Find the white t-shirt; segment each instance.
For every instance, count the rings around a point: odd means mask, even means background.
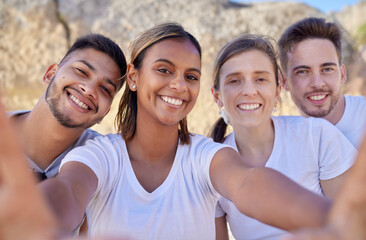
[[[86,129],[78,139],[72,144],[62,153],[57,157],[54,160],[45,170],[43,170],[27,156],[24,157],[26,157],[31,168],[34,172],[44,173],[47,177],[48,178],[54,177],[58,174],[61,161],[66,155],[69,152],[74,148],[84,145],[87,140],[92,139],[96,137],[102,135],[97,132],[93,130],[89,129]],[[19,110],[21,111],[16,111],[8,112],[8,116],[11,117],[17,115],[26,114],[24,113],[31,112],[28,110]],[[47,151],[47,149],[44,150]]]
[[[275,130],[275,136],[273,150],[265,166],[272,168],[282,173],[304,187],[318,194],[322,194],[320,180],[326,180],[334,178],[343,173],[352,166],[357,152],[350,142],[346,139],[340,131],[327,121],[319,118],[307,118],[296,116],[281,116],[272,118]],[[277,240],[287,232],[280,229],[262,223],[241,213],[230,200],[220,197],[216,212],[216,217],[220,217],[226,214],[226,219],[229,224],[234,237],[238,239],[252,240],[256,239]],[[234,133],[230,133],[224,143],[233,147],[237,150]]]
[[[213,157],[219,149],[229,146],[216,143],[209,138],[198,135],[192,135],[190,145],[178,145],[174,161],[168,176],[162,184],[150,194],[140,184],[134,173],[128,154],[125,143],[120,134],[109,135],[95,138],[94,141],[88,141],[84,147],[77,148],[70,152],[62,162],[62,165],[71,161],[81,162],[89,166],[98,178],[98,185],[95,193],[86,210],[89,227],[89,236],[116,236],[136,239],[215,239],[215,208],[219,195],[212,186],[209,174],[209,167]]]
[[[343,115],[340,121],[335,125],[357,149],[359,148],[364,135],[366,130],[366,98],[363,96],[345,96],[345,110]]]

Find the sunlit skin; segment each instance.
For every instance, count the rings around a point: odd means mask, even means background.
[[[149,49],[142,63],[142,67],[136,73],[135,84],[137,88],[138,111],[137,118],[151,123],[151,121],[164,125],[172,125],[176,126],[192,109],[198,96],[200,88],[200,71],[201,65],[198,51],[190,41],[186,40],[167,40],[156,44]]]
[[[44,81],[49,83],[45,98],[53,114],[56,118],[63,126],[71,128],[87,128],[102,120],[102,119],[109,110],[110,106],[115,95],[119,88],[120,82],[120,71],[116,63],[106,54],[93,49],[85,49],[83,50],[78,50],[70,54],[64,62],[63,61],[59,67],[56,63],[49,68],[44,77]]]
[[[133,138],[126,144],[134,171],[141,185],[149,192],[153,191],[164,182],[169,173],[175,157],[175,153],[178,142],[178,123],[191,111],[194,106],[200,90],[200,75],[201,63],[199,53],[195,46],[188,40],[169,39],[153,45],[147,52],[142,62],[141,68],[137,70],[130,64],[127,71],[127,80],[131,90],[137,91],[137,125],[136,132]],[[132,84],[136,86],[136,89],[131,88]]]
[[[224,63],[220,71],[220,89],[217,96],[218,105],[224,106],[234,130],[237,129],[238,131],[243,128],[251,129],[261,127],[266,124],[270,126],[272,121],[270,117],[275,103],[279,100],[280,87],[276,87],[276,80],[272,64],[266,54],[258,50],[249,50],[241,53],[231,58]]]
[[[301,115],[325,118],[332,123],[335,124],[339,121],[343,114],[345,106],[345,102],[343,97],[341,97],[341,87],[346,81],[346,70],[344,65],[339,63],[339,59],[337,55],[335,47],[330,40],[322,39],[309,39],[301,42],[294,46],[288,54],[288,61],[286,73],[286,79],[284,85],[285,89],[290,91],[293,100],[301,112]]]

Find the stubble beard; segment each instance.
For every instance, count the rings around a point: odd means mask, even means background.
[[[53,96],[57,96],[56,91],[57,93],[57,86],[55,82],[54,84],[54,77],[53,77],[46,91],[45,98],[45,100],[48,105],[51,112],[58,122],[63,126],[67,128],[77,128],[86,129],[92,126],[97,122],[102,120],[102,118],[98,119],[96,122],[92,123],[88,122],[76,123],[66,114],[61,111],[58,103],[60,99],[56,97],[51,97]],[[65,91],[65,89],[62,90]]]
[[[330,103],[328,107],[324,109],[324,107],[320,107],[319,109],[313,110],[308,109],[308,108],[303,102],[299,100],[298,103],[300,104],[296,104],[302,112],[306,114],[307,116],[319,118],[324,118],[333,111],[339,99],[339,94],[334,96],[333,91],[330,91],[328,97],[330,97]]]

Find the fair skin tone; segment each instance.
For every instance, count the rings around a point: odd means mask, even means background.
[[[172,165],[178,144],[178,129],[179,121],[187,115],[193,107],[198,95],[201,63],[198,51],[190,41],[186,40],[168,39],[155,44],[146,53],[140,69],[136,69],[130,64],[128,68],[127,81],[131,90],[137,91],[137,104],[138,104],[136,133],[131,140],[127,142],[127,148],[135,174],[142,187],[148,192],[152,192],[165,181]],[[266,222],[288,229],[293,229],[303,226],[318,226],[324,222],[329,203],[325,200],[307,191],[277,172],[266,168],[249,168],[237,152],[230,148],[223,148],[214,155],[210,167],[210,178],[214,187],[220,194],[233,201],[242,212]],[[86,207],[96,189],[98,180],[92,170],[84,164],[76,162],[70,162],[63,165],[58,176],[41,183],[41,188],[46,195],[52,207],[57,210],[62,230],[70,233],[77,225],[83,216]],[[57,194],[50,191],[54,189],[59,189]],[[136,89],[131,88],[132,84],[136,85]],[[270,195],[271,201],[266,201]]]
[[[284,81],[284,86],[286,90],[290,91],[293,100],[301,112],[303,116],[321,117],[336,125],[341,118],[344,112],[345,106],[345,101],[343,95],[341,95],[341,88],[346,81],[346,69],[344,65],[339,63],[339,59],[335,47],[331,41],[324,39],[307,39],[295,45],[291,51],[287,53],[288,59],[286,74]]]
[[[268,56],[264,53],[258,50],[249,50],[238,54],[227,60],[222,66],[219,73],[220,83],[218,91],[213,86],[212,91],[215,100],[219,107],[224,106],[233,128],[235,135],[236,144],[241,155],[249,162],[251,166],[264,167],[272,152],[275,133],[273,123],[271,116],[275,103],[278,101],[281,87],[277,85],[273,66]],[[334,198],[337,191],[346,174],[343,174],[331,180],[320,180],[320,184],[322,188],[324,195],[329,197]],[[221,231],[227,231],[225,216],[216,219],[217,233],[217,239],[227,239],[227,233],[221,233]],[[223,238],[218,237],[223,235]]]
[[[78,139],[85,129],[101,121],[108,111],[120,83],[120,71],[116,63],[107,54],[89,48],[81,50],[77,50],[71,53],[61,65],[55,64],[51,65],[47,70],[43,78],[43,82],[49,86],[36,105],[31,112],[10,118],[16,127],[16,134],[19,139],[24,153],[38,165],[41,169],[45,169],[52,163],[55,158],[63,152],[73,143]],[[58,120],[54,115],[51,110],[53,107],[59,114]]]
[[[350,239],[357,240],[361,240],[366,239],[366,231],[365,227],[366,223],[366,193],[364,185],[366,181],[366,174],[364,170],[366,167],[366,137],[363,141],[359,150],[359,153],[348,177],[345,181],[343,186],[330,212],[329,218],[326,225],[321,228],[304,230],[296,232],[282,239],[285,240],[346,240]]]

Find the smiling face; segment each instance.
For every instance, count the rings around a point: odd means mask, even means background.
[[[228,59],[222,66],[219,73],[220,84],[219,90],[214,92],[214,96],[216,101],[219,106],[224,106],[227,114],[234,129],[238,126],[243,127],[256,127],[269,122],[272,110],[279,97],[280,89],[276,84],[276,80],[273,66],[268,56],[260,50],[250,50],[239,53]]]
[[[113,99],[119,88],[120,80],[118,80],[120,76],[120,70],[116,63],[106,54],[90,48],[78,50],[71,53],[63,62],[60,66],[54,64],[48,69],[44,77],[44,81],[49,84],[46,93],[45,99],[51,111],[59,123],[68,128],[86,128],[90,127],[96,123],[101,121],[110,108]]]
[[[201,62],[199,53],[196,47],[188,40],[174,39],[168,39],[155,44],[147,51],[142,63],[141,69],[136,70],[131,64],[128,69],[128,81],[130,85],[136,85],[137,97],[137,118],[146,121],[167,125],[174,125],[179,123],[192,109],[197,99],[200,87],[200,76]]]
[[[339,99],[341,95],[341,88],[346,80],[346,71],[344,65],[340,65],[336,50],[331,41],[324,39],[307,39],[297,44],[288,54],[288,60],[285,85],[285,89],[290,91],[293,100],[297,106],[301,111],[303,115],[317,117],[323,117],[329,120],[335,115],[343,114],[343,110],[340,114],[332,110],[341,108],[336,106],[340,104]]]

